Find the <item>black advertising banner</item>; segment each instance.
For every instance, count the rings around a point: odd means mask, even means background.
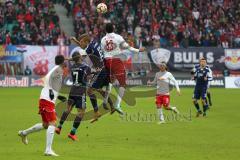
[[[225,69],[226,68],[230,70],[240,70],[240,49],[226,49],[214,47],[197,47],[192,48],[169,48],[165,49],[161,48],[155,49],[150,49],[149,56],[150,59],[153,64],[153,69],[159,70],[157,68],[157,64],[158,64],[162,61],[163,61],[167,62],[168,66],[171,71],[179,71],[183,72],[188,71],[192,69],[194,65],[199,63],[199,59],[202,57],[206,58],[208,64],[214,72],[215,71],[221,71]]]
[[[151,80],[155,77],[140,77],[136,78],[131,78],[127,79],[126,83],[127,83],[128,86],[146,86],[147,84],[147,82],[150,78]],[[194,87],[196,83],[195,82],[195,81],[189,78],[177,77],[175,77],[177,82],[178,83],[180,87]],[[224,88],[225,86],[225,82],[224,78],[214,78],[213,80],[209,82],[211,87]],[[118,85],[117,81],[115,84]],[[172,84],[170,84],[168,85],[172,86]]]

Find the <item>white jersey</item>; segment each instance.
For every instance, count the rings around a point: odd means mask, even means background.
[[[114,33],[108,33],[102,38],[101,43],[101,47],[104,52],[105,59],[106,58],[111,58],[120,54],[121,54],[121,46],[125,41],[122,36]]]
[[[55,104],[58,94],[59,90],[60,91],[62,84],[63,69],[58,65],[57,65],[45,76],[44,81],[44,87],[41,92],[40,99],[44,99],[51,102]],[[50,90],[52,90],[54,95],[53,99],[51,99],[49,95],[50,95]]]
[[[154,84],[157,84],[157,94],[164,95],[169,95],[170,93],[170,84],[174,84],[177,90],[180,91],[178,84],[174,77],[171,73],[167,71],[163,72],[159,71],[161,72],[157,72],[153,81]]]

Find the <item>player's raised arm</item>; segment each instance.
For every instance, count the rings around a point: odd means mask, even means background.
[[[122,40],[121,44],[120,44],[122,49],[127,49],[132,52],[137,53],[145,51],[145,48],[142,47],[138,49],[130,46],[127,42],[123,41]]]
[[[87,33],[83,34],[79,37],[79,39],[78,41],[76,37],[71,37],[70,40],[74,42],[83,49],[85,49],[88,45],[91,39],[89,35]]]
[[[70,40],[74,42],[78,45],[80,46],[80,41],[78,41],[76,37],[71,37]]]
[[[208,69],[207,76],[207,80],[210,81],[214,80],[213,79],[213,76],[212,71],[209,67]]]

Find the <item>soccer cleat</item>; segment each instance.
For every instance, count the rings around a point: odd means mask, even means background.
[[[51,150],[52,151],[47,151],[43,154],[46,156],[55,156],[55,157],[59,156],[59,155],[55,153],[55,152]]]
[[[24,136],[23,131],[19,131],[18,133],[18,137],[19,135],[22,139],[22,141],[26,146],[28,143],[27,135],[25,135]]]
[[[124,113],[121,108],[122,107],[115,107],[115,109],[114,107],[115,111],[117,111],[120,115],[124,115]]]
[[[68,135],[68,138],[72,139],[73,141],[77,141],[78,139],[76,135],[72,135],[70,132]]]
[[[111,108],[111,111],[110,113],[111,115],[117,110],[112,107]]]
[[[172,111],[177,114],[181,114],[180,113],[176,107],[172,107]]]
[[[98,120],[98,118],[102,117],[101,116],[101,113],[98,111],[94,113],[94,117],[93,118],[90,122],[91,123],[93,123]]]
[[[166,123],[165,120],[161,120],[163,121],[159,121],[157,124],[161,125],[159,124],[165,124]]]
[[[61,128],[57,127],[55,130],[55,133],[59,135],[60,135],[61,131]]]
[[[198,111],[196,115],[196,117],[199,117],[202,113],[202,111]]]
[[[204,112],[203,115],[203,117],[206,117],[206,112]]]
[[[212,102],[210,100],[209,102],[209,106],[212,106]]]

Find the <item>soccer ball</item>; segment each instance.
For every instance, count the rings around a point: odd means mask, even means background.
[[[107,5],[103,3],[99,3],[97,6],[97,12],[100,13],[106,13],[107,11]]]

